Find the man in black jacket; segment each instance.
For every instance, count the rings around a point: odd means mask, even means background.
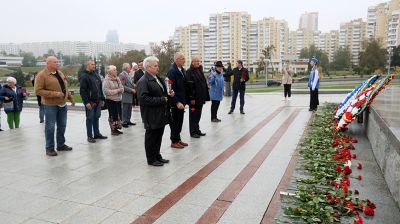
[[[170,161],[166,159],[163,159],[160,153],[160,149],[165,126],[170,121],[169,101],[168,103],[170,97],[174,96],[173,92],[168,94],[166,84],[157,75],[159,70],[158,63],[158,58],[151,56],[144,60],[145,72],[144,76],[139,81],[137,87],[137,92],[140,105],[141,116],[146,130],[145,135],[145,146],[147,161],[148,165],[157,166],[162,166]]]
[[[139,70],[135,71],[134,76],[134,84],[137,85],[137,83],[144,74],[143,69],[143,60],[142,60],[138,62],[138,69]],[[135,100],[133,101],[135,101],[135,105],[139,106],[139,100],[138,102],[137,94],[134,95]]]
[[[227,68],[225,70],[223,75],[224,79],[224,95],[227,96],[231,96],[231,77],[233,73],[232,71],[231,64],[229,61],[227,64]]]
[[[190,133],[191,137],[196,138],[200,138],[200,136],[205,136],[206,134],[201,132],[199,126],[199,122],[201,118],[203,105],[210,99],[209,96],[207,82],[203,72],[202,66],[200,64],[200,58],[193,56],[190,68],[186,72],[186,78],[188,85],[188,96],[190,105],[189,116],[189,123]]]
[[[249,79],[249,74],[247,69],[243,67],[243,62],[240,60],[238,60],[236,65],[237,67],[233,69],[233,74],[234,78],[233,83],[233,94],[231,104],[231,108],[228,114],[232,114],[235,108],[236,101],[238,93],[240,93],[240,112],[241,114],[245,114],[244,109],[244,102],[245,104],[244,97],[246,87],[246,83]]]
[[[102,89],[102,83],[100,78],[95,71],[95,64],[93,60],[89,60],[85,71],[81,73],[80,86],[80,94],[84,105],[86,110],[86,123],[88,142],[93,143],[97,141],[94,139],[106,139],[107,137],[102,135],[99,130],[99,119],[101,115],[101,108],[104,104],[105,97],[104,97]]]
[[[189,144],[182,142],[180,134],[181,133],[184,117],[184,109],[186,104],[187,95],[186,97],[187,85],[185,75],[185,71],[183,67],[185,60],[183,53],[179,52],[175,54],[174,60],[175,62],[171,65],[167,74],[168,79],[172,81],[172,89],[175,93],[175,95],[171,100],[171,109],[172,119],[170,124],[171,134],[171,148],[177,148],[182,149]]]

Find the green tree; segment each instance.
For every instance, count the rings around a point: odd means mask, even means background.
[[[22,58],[23,56],[22,66],[25,67],[32,67],[36,66],[36,63],[37,61],[33,54],[34,53],[28,52],[22,52],[21,50],[20,55]]]
[[[151,49],[153,53],[159,60],[159,69],[160,67],[159,74],[162,76],[166,76],[167,73],[170,66],[174,61],[174,57],[175,53],[179,51],[180,47],[176,47],[171,39],[167,41],[163,41],[159,44],[161,45],[155,44]]]
[[[108,61],[109,66],[110,65],[115,65],[117,68],[118,72],[121,72],[123,63],[127,63],[131,64],[133,62],[137,62],[144,59],[147,56],[144,50],[130,50],[132,51],[128,51],[126,54],[120,53],[113,53]],[[105,60],[101,57],[100,55],[100,60]]]
[[[367,73],[370,74],[373,72],[378,68],[384,68],[385,65],[387,61],[387,53],[386,49],[381,48],[379,43],[378,41],[374,39],[370,39],[370,40],[363,42],[364,47],[364,51],[360,52],[360,66],[364,68]]]
[[[17,80],[17,84],[23,87],[25,87],[25,78],[24,74],[21,69],[22,68],[19,68],[14,71],[14,72],[9,75],[13,77]]]
[[[348,48],[349,47],[344,47],[346,48],[341,47],[335,52],[334,56],[334,60],[332,64],[334,69],[337,70],[345,70],[350,68],[351,64],[351,53]]]
[[[323,71],[328,71],[329,69],[329,61],[328,57],[326,53],[319,49],[314,45],[312,45],[309,47],[303,48],[300,53],[300,58],[309,59],[313,58],[314,57],[318,59],[319,63],[319,64],[323,69]]]
[[[393,49],[393,53],[391,59],[391,66],[400,66],[400,46],[395,47]]]

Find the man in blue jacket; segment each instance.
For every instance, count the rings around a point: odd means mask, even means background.
[[[100,78],[95,71],[95,64],[93,60],[87,61],[87,66],[86,70],[82,73],[80,81],[80,93],[84,105],[86,110],[86,118],[87,138],[88,142],[93,143],[97,141],[94,139],[106,139],[107,137],[102,135],[99,130],[99,119],[101,115],[101,108],[104,104],[105,98],[103,94],[102,87],[102,83]]]
[[[171,100],[171,114],[172,116],[170,125],[171,133],[171,147],[181,149],[189,144],[182,142],[180,134],[181,133],[184,117],[184,109],[186,104],[187,96],[186,97],[187,85],[185,75],[185,70],[183,67],[185,60],[183,53],[179,52],[174,55],[174,63],[171,65],[167,74],[168,79],[172,81],[172,89],[175,93],[175,95]]]

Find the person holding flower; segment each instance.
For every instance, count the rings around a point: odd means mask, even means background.
[[[249,73],[247,69],[243,67],[243,62],[239,59],[236,64],[237,68],[233,69],[233,78],[234,76],[232,88],[233,86],[233,93],[230,110],[228,114],[232,114],[235,108],[236,100],[239,93],[240,95],[240,112],[241,114],[245,114],[244,109],[244,105],[245,101],[244,98],[246,86],[246,83],[249,79]]]
[[[10,129],[19,128],[20,122],[20,114],[22,110],[23,104],[23,100],[25,100],[28,95],[25,88],[20,87],[22,86],[17,85],[17,80],[13,77],[8,77],[7,80],[7,84],[3,86],[3,87],[0,92],[0,101],[3,101],[4,110],[7,115],[7,122]]]

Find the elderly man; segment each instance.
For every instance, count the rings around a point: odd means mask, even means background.
[[[171,132],[171,137],[170,135],[171,143],[171,147],[180,149],[189,145],[182,141],[180,135],[182,128],[184,117],[184,110],[186,103],[186,97],[187,85],[185,75],[185,71],[183,67],[185,60],[183,53],[179,52],[175,54],[174,62],[170,67],[167,76],[172,82],[172,89],[175,93],[175,97],[172,97],[171,104],[171,111],[172,117],[170,126]]]
[[[67,121],[67,106],[66,101],[68,98],[74,107],[75,103],[68,89],[67,80],[63,73],[58,70],[58,58],[51,56],[46,59],[47,67],[38,74],[35,81],[35,94],[41,96],[45,114],[45,128],[46,150],[46,154],[49,156],[57,156],[57,152],[55,151],[54,136],[55,126],[57,123],[57,132],[56,137],[57,147],[57,151],[69,151],[73,149],[65,144],[65,133]]]
[[[247,69],[243,67],[243,62],[239,59],[236,64],[236,68],[233,69],[233,78],[234,76],[233,83],[233,93],[230,110],[228,114],[232,114],[235,108],[237,96],[240,94],[240,112],[241,114],[245,114],[244,110],[244,106],[245,102],[244,98],[246,86],[246,82],[249,80],[249,74]]]
[[[158,61],[159,61],[155,56],[151,56],[144,59],[145,75],[139,80],[137,88],[141,111],[141,116],[146,130],[145,135],[145,148],[148,165],[155,166],[163,166],[164,164],[169,162],[169,160],[163,159],[160,153],[160,149],[165,126],[168,123],[170,114],[168,100],[169,102],[169,97],[173,97],[175,93],[167,93],[167,88],[162,79],[157,76],[159,70]]]
[[[142,60],[140,61],[139,61],[137,65],[138,65],[138,70],[135,71],[134,78],[134,83],[137,84],[137,83],[144,74],[143,69],[143,60]]]
[[[200,131],[199,123],[201,118],[203,105],[205,104],[205,102],[211,100],[209,95],[208,90],[207,80],[204,75],[202,66],[200,64],[200,60],[198,56],[193,56],[190,68],[186,72],[186,78],[188,85],[188,97],[190,102],[189,119],[189,125],[190,133],[191,137],[196,138],[200,138],[200,136],[205,136],[206,134]]]
[[[130,125],[137,125],[133,122],[131,122],[132,111],[133,99],[134,94],[136,93],[135,86],[133,78],[133,74],[130,73],[131,69],[131,67],[129,63],[124,63],[123,66],[123,72],[119,74],[119,77],[121,81],[124,88],[124,92],[122,96],[122,126],[126,128]]]
[[[95,68],[95,63],[92,59],[87,61],[86,70],[81,74],[80,85],[80,94],[84,105],[86,110],[86,118],[87,138],[88,142],[93,143],[97,141],[94,139],[107,139],[107,137],[102,135],[99,130],[99,119],[101,115],[101,108],[104,104],[105,98],[103,94],[102,82],[100,76],[96,73]]]

